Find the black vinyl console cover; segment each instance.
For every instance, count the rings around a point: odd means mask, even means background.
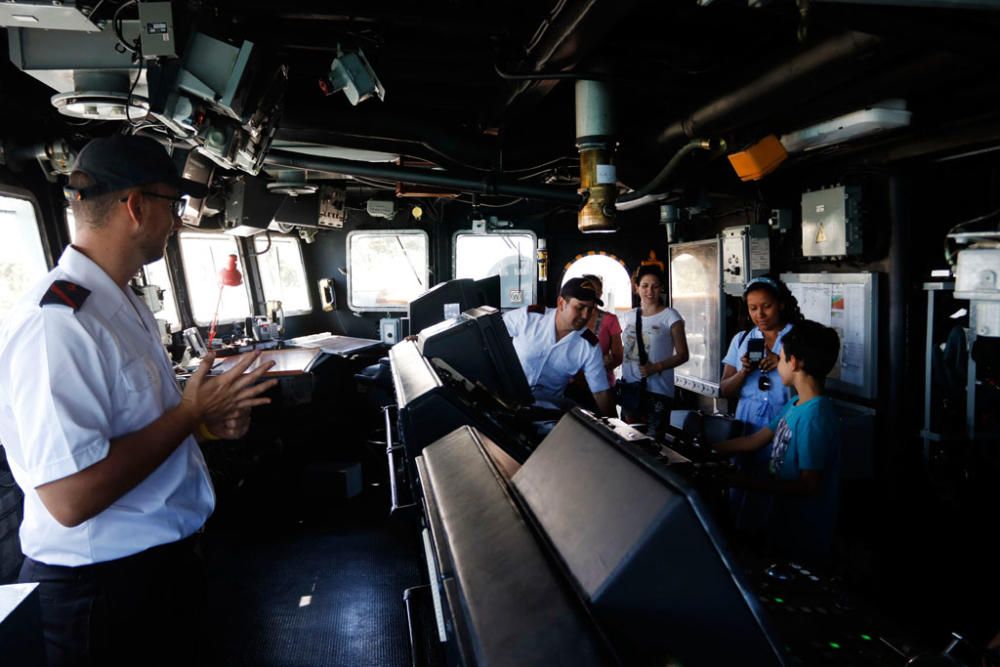
[[[612,664],[600,634],[561,573],[546,557],[543,546],[533,535],[510,497],[506,482],[489,459],[478,432],[464,426],[425,448],[417,463],[425,499],[425,510],[464,665],[525,667],[542,666],[585,667]]]
[[[694,492],[668,470],[649,465],[631,443],[587,413],[576,409],[565,416],[512,478],[513,486],[540,530],[558,554],[615,647],[628,664],[665,664],[669,658],[679,659],[686,666],[744,665],[765,666],[785,664],[785,657],[756,600],[735,569],[719,535]]]

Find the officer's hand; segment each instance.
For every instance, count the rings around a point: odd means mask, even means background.
[[[208,373],[214,361],[215,355],[210,351],[202,360],[198,368],[187,382],[182,397],[182,404],[194,417],[197,422],[215,422],[225,419],[236,411],[270,403],[270,399],[259,396],[275,385],[277,381],[273,379],[258,383],[263,374],[274,365],[273,361],[262,364],[251,372],[244,373],[259,357],[260,351],[247,354],[230,370],[219,376],[209,377]]]
[[[233,440],[241,438],[246,434],[250,425],[251,408],[241,408],[220,419],[208,421],[204,421],[205,426],[211,434],[220,439]]]

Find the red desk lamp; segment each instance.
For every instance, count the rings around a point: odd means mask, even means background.
[[[215,336],[219,309],[221,305],[222,291],[225,286],[238,286],[242,284],[242,276],[240,272],[236,267],[238,257],[234,254],[229,254],[226,267],[219,271],[219,292],[215,309],[209,332],[208,344],[210,347]]]

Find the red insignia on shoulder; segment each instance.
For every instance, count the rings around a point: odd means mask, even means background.
[[[90,294],[90,290],[86,288],[69,281],[63,280],[56,280],[44,295],[40,302],[40,306],[55,305],[61,305],[71,307],[75,312],[82,306]]]
[[[599,339],[597,335],[591,330],[588,328],[583,331],[581,335],[582,338],[588,342],[591,346],[595,346],[599,344]]]
[[[546,307],[541,304],[532,304],[527,307],[528,312],[531,313],[544,315],[546,311]]]

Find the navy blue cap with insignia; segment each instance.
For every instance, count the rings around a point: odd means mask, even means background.
[[[604,302],[599,298],[599,294],[596,286],[590,279],[577,277],[567,280],[560,290],[560,296],[566,299],[571,298],[576,298],[581,301],[589,301],[594,302],[598,305],[603,306]]]
[[[40,306],[55,305],[63,305],[71,307],[75,312],[82,306],[91,292],[90,290],[72,282],[64,280],[56,280],[44,295],[40,302]]]
[[[91,140],[80,152],[72,170],[82,172],[93,178],[94,184],[85,188],[63,188],[68,201],[82,200],[139,186],[163,183],[176,188],[180,193],[202,199],[207,193],[207,185],[181,177],[175,164],[162,145],[149,137],[117,135]]]

